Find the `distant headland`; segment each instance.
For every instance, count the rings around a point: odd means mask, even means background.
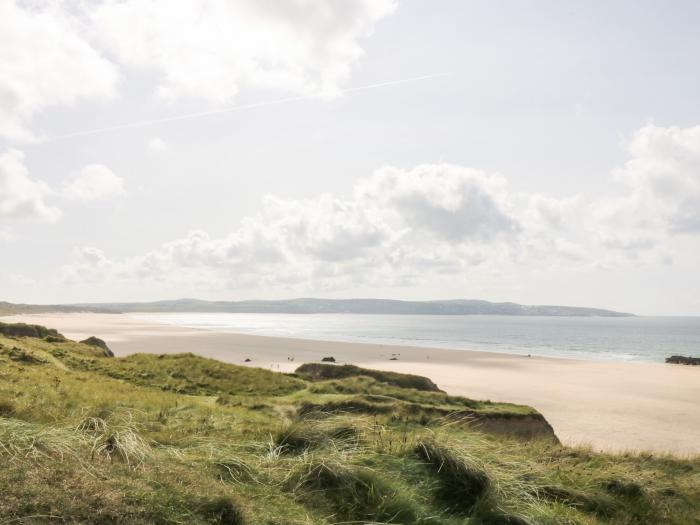
[[[320,313],[353,314],[444,315],[479,315],[611,317],[629,317],[635,314],[597,308],[545,305],[524,305],[511,302],[492,302],[480,300],[448,300],[410,301],[383,299],[334,299],[299,298],[284,300],[209,301],[194,299],[185,299],[144,302],[88,303],[64,305],[29,305],[0,302],[0,314],[88,311],[102,313],[147,312],[255,313],[316,314]]]

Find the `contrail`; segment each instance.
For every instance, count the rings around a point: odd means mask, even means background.
[[[45,137],[38,142],[45,143],[114,131],[138,128],[158,124],[205,117],[209,116],[282,104],[291,102],[315,99],[319,95],[301,95],[247,104],[232,106],[208,111],[185,114],[162,118],[129,123],[80,131],[61,135]],[[344,94],[391,86],[413,82],[449,76],[449,73],[441,73],[388,81],[338,90],[338,94]]]

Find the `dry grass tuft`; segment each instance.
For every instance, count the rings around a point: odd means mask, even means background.
[[[308,415],[293,422],[280,431],[274,441],[276,447],[280,447],[283,453],[301,453],[311,449],[328,448],[337,450],[356,449],[360,446],[364,433],[370,429],[368,422],[361,417],[348,417],[344,415],[333,415],[318,419]]]
[[[152,450],[151,446],[139,433],[134,422],[132,414],[128,413],[121,415],[113,415],[107,420],[97,417],[87,417],[78,424],[77,430],[90,436],[92,441],[92,458],[99,457],[105,457],[111,461],[115,460],[133,467],[141,465],[151,454]]]
[[[86,443],[74,432],[58,428],[30,423],[14,419],[0,418],[0,456],[11,462],[29,460],[49,459],[62,461],[68,458],[80,459],[80,452]]]

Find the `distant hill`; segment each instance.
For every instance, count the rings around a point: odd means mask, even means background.
[[[541,305],[523,305],[509,302],[497,303],[479,300],[456,300],[410,301],[379,299],[326,299],[301,298],[286,300],[208,301],[193,299],[185,299],[138,303],[90,303],[70,306],[74,308],[97,309],[124,312],[214,312],[237,313],[289,313],[302,314],[325,313],[428,315],[503,315],[526,316],[579,316],[624,317],[634,315],[605,309],[593,308]]]
[[[92,307],[69,305],[43,305],[21,304],[12,303],[0,301],[0,315],[12,315],[38,313],[51,313],[55,312],[72,313],[84,312],[103,313],[113,312],[113,310],[97,307]]]

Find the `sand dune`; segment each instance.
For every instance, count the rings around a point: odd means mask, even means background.
[[[252,360],[248,365],[289,372],[303,362],[318,361],[322,356],[331,355],[339,361],[368,367],[427,375],[447,392],[475,398],[528,404],[540,410],[553,426],[560,439],[566,444],[588,444],[597,449],[610,451],[645,450],[686,455],[700,453],[700,367],[642,363],[614,363],[520,356],[470,351],[317,341],[236,334],[227,334],[163,325],[136,319],[131,315],[105,314],[47,314],[4,317],[3,321],[36,323],[59,329],[68,337],[76,339],[96,335],[106,340],[117,356],[140,352],[165,353],[190,352],[238,364],[248,357]],[[392,354],[400,354],[397,361],[389,360]]]

